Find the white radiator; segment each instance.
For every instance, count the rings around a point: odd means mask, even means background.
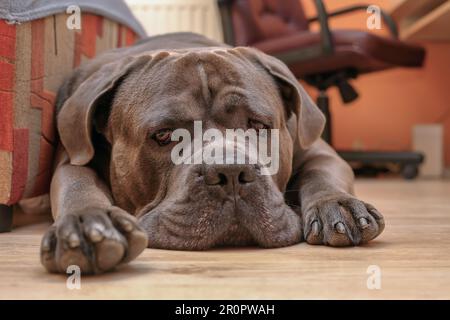
[[[199,33],[218,41],[223,41],[223,37],[219,11],[215,0],[125,0],[134,14],[144,27],[149,35],[153,35],[181,31],[189,31]]]

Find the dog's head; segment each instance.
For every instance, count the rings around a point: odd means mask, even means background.
[[[150,247],[181,249],[203,249],[218,245],[233,245],[256,244],[266,247],[285,246],[301,240],[300,220],[298,214],[285,204],[284,193],[291,176],[295,150],[308,148],[322,133],[324,117],[295,78],[283,63],[254,49],[221,47],[152,52],[126,57],[103,65],[85,79],[65,102],[58,116],[58,128],[61,140],[73,165],[87,165],[94,157],[99,139],[109,147],[109,180],[115,203],[139,217],[142,227],[148,231]],[[271,155],[277,162],[276,171],[268,174],[260,160],[249,161],[260,148],[252,149],[248,140],[230,147],[237,152],[234,161],[241,153],[246,163],[192,161],[199,152],[195,147],[214,146],[217,153],[223,146],[225,159],[230,145],[225,133],[227,129],[254,129],[257,134],[264,132],[268,147],[278,144],[277,155]],[[217,134],[224,133],[223,140],[211,137],[189,144],[190,149],[180,148],[180,142],[172,141],[175,130],[196,136],[194,121],[201,121],[202,129]],[[185,157],[181,163],[174,162],[174,154]],[[276,141],[271,133],[276,131],[278,136]]]

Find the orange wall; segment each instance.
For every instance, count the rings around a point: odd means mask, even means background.
[[[335,148],[352,148],[394,150],[407,150],[411,148],[412,127],[416,124],[423,124],[440,123],[444,125],[445,164],[450,167],[450,42],[421,43],[427,50],[425,65],[422,69],[397,69],[365,75],[352,81],[360,96],[358,100],[348,105],[343,105],[335,88],[330,90],[334,126],[333,131]],[[368,15],[364,10],[359,13],[353,13],[331,19],[331,28],[348,28],[366,30],[366,19]],[[324,0],[328,11],[361,2],[357,0]],[[383,9],[389,9],[392,1],[388,0],[370,0],[371,4],[379,5]],[[308,16],[316,15],[312,1],[304,0]],[[383,26],[382,30],[374,30],[381,35],[389,34]],[[308,89],[312,96],[316,95],[315,91]]]

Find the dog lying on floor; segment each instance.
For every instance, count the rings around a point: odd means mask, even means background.
[[[377,237],[384,229],[384,219],[373,206],[354,197],[353,190],[353,174],[351,168],[320,138],[325,121],[323,115],[288,69],[282,62],[255,49],[244,47],[232,48],[192,33],[177,33],[149,38],[131,47],[112,50],[85,64],[73,73],[60,90],[57,101],[57,125],[60,139],[50,191],[52,211],[55,222],[43,237],[41,245],[41,261],[49,272],[65,272],[68,265],[78,265],[84,273],[101,273],[134,259],[147,247],[184,250],[201,250],[224,245],[256,245],[267,248],[292,245],[304,240],[309,243],[336,246],[360,245]],[[170,155],[176,144],[171,137],[175,129],[182,128],[191,131],[195,120],[201,120],[205,128],[212,128],[222,132],[227,129],[279,130],[279,170],[271,175],[263,174],[260,163],[230,164],[174,164]]]

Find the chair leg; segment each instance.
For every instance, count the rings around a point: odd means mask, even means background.
[[[325,115],[326,121],[326,122],[322,135],[323,140],[327,142],[328,144],[332,145],[332,122],[330,110],[329,105],[329,98],[325,90],[321,90],[317,99],[317,104],[319,108],[323,113]]]
[[[377,151],[354,151],[336,150],[345,161],[358,165],[354,168],[361,173],[361,167],[367,171],[368,168],[373,169],[371,172],[379,172],[392,171],[388,166],[390,164],[395,164],[399,165],[401,169],[401,173],[405,179],[414,179],[418,174],[420,164],[424,161],[424,157],[422,154],[415,152],[411,152],[399,151],[395,152]],[[323,140],[333,146],[332,142],[332,120],[329,105],[329,98],[325,90],[321,89],[320,90],[317,100],[317,105],[326,117],[326,124],[322,136]],[[381,165],[385,163],[385,167]]]
[[[1,204],[0,205],[0,233],[3,232],[7,232],[11,231],[12,227],[13,208],[14,207]]]

